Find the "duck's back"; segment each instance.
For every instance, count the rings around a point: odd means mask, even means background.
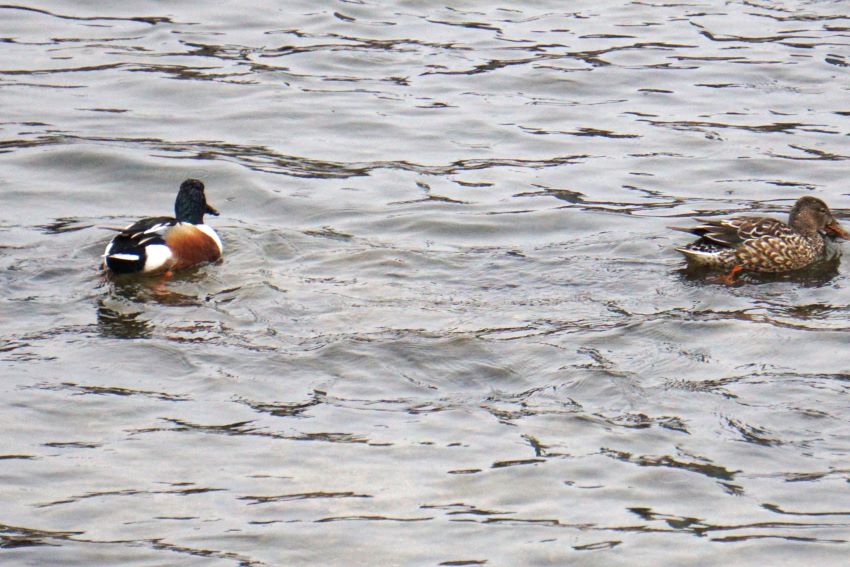
[[[152,272],[169,268],[174,256],[165,239],[166,233],[177,224],[176,218],[168,217],[152,217],[143,219],[125,228],[108,245],[104,254],[104,260],[108,268],[116,273]]]
[[[817,235],[810,237],[804,236],[786,223],[772,218],[743,216],[719,221],[701,219],[699,226],[682,230],[700,236],[697,241],[677,249],[692,265],[729,269],[737,265],[747,269],[765,272],[782,272],[801,268],[813,262],[823,250],[823,240]]]

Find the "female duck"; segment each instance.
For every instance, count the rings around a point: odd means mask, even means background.
[[[181,184],[175,203],[175,217],[156,217],[146,218],[128,226],[111,240],[103,255],[106,268],[117,274],[164,272],[181,269],[204,262],[211,262],[220,258],[222,253],[222,242],[213,229],[203,223],[204,213],[218,216],[219,212],[207,203],[203,183],[196,179],[187,179]]]
[[[812,264],[823,254],[825,244],[822,234],[829,233],[850,240],[850,236],[838,223],[825,203],[819,199],[809,196],[804,196],[797,200],[790,213],[788,224],[775,219],[760,217],[739,217],[718,221],[698,219],[702,224],[692,228],[672,228],[699,236],[698,240],[677,250],[685,256],[689,265],[730,270],[725,280],[731,284],[736,273],[742,270],[762,272],[782,272],[800,269]]]

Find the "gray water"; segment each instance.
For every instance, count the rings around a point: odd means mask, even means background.
[[[850,213],[846,179],[850,154],[850,23],[845,2],[819,0],[676,2],[309,1],[236,3],[51,1],[0,5],[0,429],[0,563],[11,565],[268,566],[291,565],[845,565],[850,547],[850,265],[839,254],[803,273],[773,278],[744,277],[736,286],[684,271],[675,248],[689,240],[666,227],[739,212],[784,216],[799,195],[817,195],[842,218]],[[226,250],[222,262],[183,272],[160,286],[144,280],[110,281],[98,269],[112,227],[171,211],[177,186],[186,177],[203,178]]]

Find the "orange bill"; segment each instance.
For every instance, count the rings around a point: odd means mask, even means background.
[[[827,232],[836,236],[840,237],[844,239],[850,240],[850,233],[843,229],[838,222],[833,220],[831,223],[827,224],[825,228]]]

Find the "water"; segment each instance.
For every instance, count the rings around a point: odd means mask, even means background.
[[[252,4],[51,2],[0,6],[0,179],[3,195],[0,223],[1,478],[0,563],[12,565],[706,565],[845,564],[850,540],[850,377],[848,268],[838,257],[792,277],[750,278],[733,287],[685,272],[673,248],[689,240],[666,227],[687,224],[690,217],[750,212],[780,215],[803,193],[822,197],[840,217],[847,213],[849,19],[843,3],[827,1],[635,2],[388,2],[312,1]],[[182,273],[160,288],[145,281],[107,282],[97,268],[110,228],[170,211],[180,181],[203,178],[226,249],[223,262]]]

